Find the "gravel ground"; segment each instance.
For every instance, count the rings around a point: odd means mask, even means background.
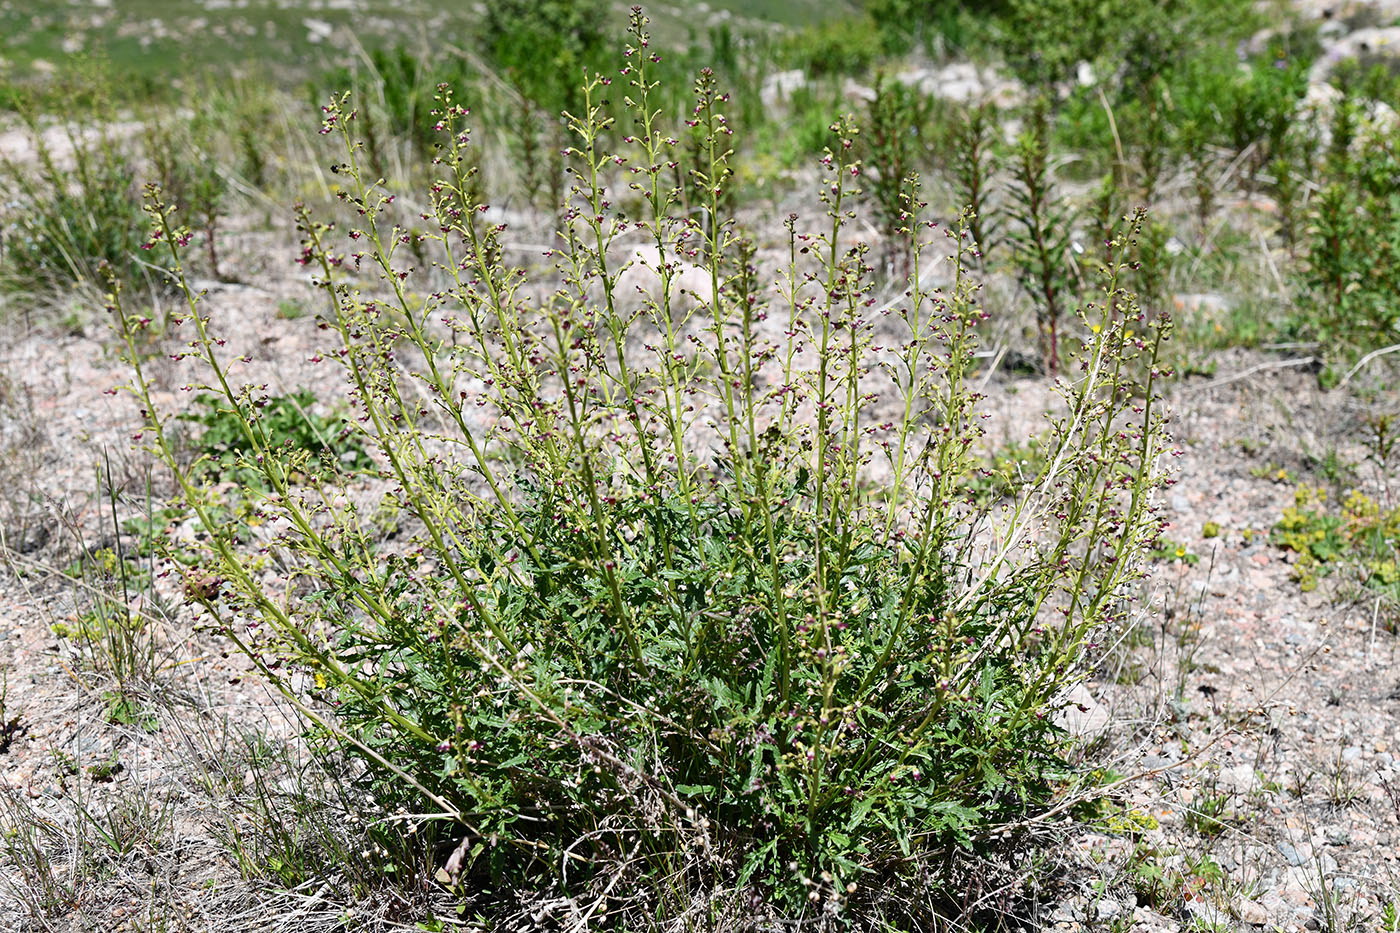
[[[1079,834],[1078,866],[1108,885],[1105,894],[1072,897],[1055,914],[1059,929],[1096,928],[1085,920],[1122,922],[1120,929],[1166,930],[1189,929],[1381,929],[1381,913],[1400,893],[1400,680],[1395,636],[1378,625],[1372,601],[1347,604],[1334,592],[1303,593],[1292,576],[1292,553],[1273,547],[1263,535],[1292,501],[1294,484],[1279,480],[1279,470],[1306,477],[1302,451],[1336,444],[1343,459],[1361,460],[1354,438],[1357,401],[1343,393],[1320,393],[1311,375],[1274,370],[1219,387],[1201,379],[1174,392],[1181,457],[1179,481],[1169,498],[1173,539],[1201,557],[1193,567],[1182,561],[1160,566],[1153,582],[1160,642],[1138,656],[1140,682],[1133,686],[1099,684],[1100,700],[1114,713],[1109,755],[1122,754],[1121,773],[1168,770],[1128,786],[1121,803],[1153,816],[1158,827],[1124,835]],[[1146,860],[1181,873],[1200,889],[1170,917],[1136,901],[1131,867]],[[1242,372],[1260,361],[1238,354],[1221,361],[1220,372]],[[1197,813],[1220,807],[1220,820],[1204,832]],[[1207,521],[1222,527],[1219,537],[1202,537]],[[1218,879],[1209,866],[1191,868],[1204,855],[1218,866]],[[1394,408],[1394,395],[1373,404]]]

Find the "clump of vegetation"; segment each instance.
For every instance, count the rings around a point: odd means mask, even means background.
[[[1013,228],[1009,234],[1014,244],[1021,285],[1032,301],[1041,354],[1045,369],[1052,377],[1058,373],[1061,362],[1061,328],[1076,300],[1076,271],[1069,255],[1072,218],[1054,187],[1048,135],[1048,120],[1043,103],[1034,108],[1027,128],[1017,139],[1011,165],[1013,180],[1011,188]]]
[[[89,669],[115,681],[114,694],[139,705],[127,692],[150,684],[169,658],[156,633],[157,616],[161,610],[159,601],[151,601],[153,568],[125,547],[118,520],[119,496],[110,476],[110,463],[97,474],[97,500],[102,506],[115,540],[110,546],[85,547],[63,573],[79,584],[72,614],[50,625],[54,635],[67,641]]]
[[[980,469],[969,478],[968,487],[980,504],[1015,495],[1018,490],[1037,483],[1048,465],[1046,457],[1048,452],[1041,439],[1032,436],[1026,442],[1011,441],[987,456]]]
[[[1160,538],[1148,554],[1153,560],[1165,562],[1180,562],[1188,566],[1194,566],[1199,563],[1200,557],[1188,549],[1186,545],[1166,538]]]
[[[788,65],[820,79],[863,74],[884,57],[889,50],[889,43],[875,23],[868,16],[823,22],[813,25],[787,39],[782,52],[782,57]]]
[[[933,107],[933,101],[917,89],[881,74],[876,77],[874,95],[867,105],[860,136],[863,165],[873,170],[866,184],[872,199],[880,230],[892,247],[908,240],[899,236],[908,215],[911,176],[919,174],[921,154],[929,149]],[[908,257],[890,257],[907,263]]]
[[[522,94],[549,112],[557,113],[578,103],[579,77],[584,69],[595,70],[607,57],[610,44],[607,37],[608,6],[604,0],[488,0],[483,24],[485,46],[490,57]]]
[[[288,475],[299,480],[332,472],[366,470],[373,464],[359,436],[338,418],[316,413],[317,400],[311,392],[303,390],[287,395],[229,400],[202,393],[193,400],[198,410],[178,415],[179,420],[203,427],[191,444],[196,458],[189,467],[190,476],[218,481],[260,482],[264,474],[255,461],[260,451],[269,448],[282,449],[295,465]]]
[[[10,193],[0,211],[0,285],[10,290],[65,286],[77,281],[100,285],[104,265],[129,282],[144,281],[150,257],[143,251],[145,224],[135,162],[121,142],[106,127],[88,128],[73,122],[63,125],[61,138],[72,154],[67,157],[55,151],[54,137],[40,126],[35,116],[26,112],[25,129],[33,160],[23,165],[0,153],[0,185]]]
[[[637,12],[621,76],[593,76],[577,92],[556,276],[541,290],[529,270],[507,264],[499,229],[478,224],[464,109],[443,91],[434,115],[443,126],[428,238],[446,284],[417,294],[386,189],[357,163],[358,142],[343,99],[327,104],[323,130],[342,139],[345,228],[299,212],[305,259],[316,277],[356,410],[350,438],[385,466],[387,504],[418,519],[412,539],[389,551],[368,547],[365,518],[347,504],[345,471],[307,472],[308,457],[270,427],[277,401],[238,383],[218,351],[217,326],[178,269],[184,229],[156,195],[147,210],[185,293],[196,346],[182,365],[201,364],[218,391],[219,448],[258,478],[256,507],[279,529],[265,545],[276,566],[260,565],[204,501],[202,462],[184,464],[150,392],[139,347],[141,319],[109,300],[127,342],[151,451],[170,468],[205,537],[192,545],[192,593],[231,641],[349,755],[365,763],[364,785],[385,807],[437,812],[455,843],[443,875],[478,892],[475,909],[494,913],[551,888],[613,904],[628,927],[727,898],[777,917],[824,912],[928,925],[957,885],[967,857],[1025,843],[1017,827],[1049,806],[1073,769],[1055,715],[1103,629],[1121,624],[1126,592],[1162,522],[1151,504],[1167,442],[1154,362],[1171,324],[1145,314],[1121,284],[1127,240],[1121,242],[1094,304],[1060,313],[1082,324],[1056,346],[1068,365],[1038,480],[1017,486],[988,538],[984,511],[966,492],[982,427],[972,375],[985,314],[966,270],[971,244],[963,229],[935,236],[914,188],[898,230],[911,256],[905,295],[876,312],[872,272],[859,239],[853,125],[840,122],[824,158],[818,225],[787,218],[785,267],[758,270],[730,211],[731,128],[713,73],[701,73],[688,114],[691,145],[660,109],[644,19]],[[661,254],[655,288],[627,306],[608,248],[624,227],[643,232]],[[698,310],[685,310],[675,292],[679,247],[711,282]],[[921,273],[943,247],[957,276],[948,291],[931,291]],[[618,100],[623,82],[634,128],[617,140],[602,99]],[[682,159],[694,193],[686,214],[668,168]],[[639,203],[620,208],[611,191],[627,184]],[[877,343],[876,321],[901,335]]]
[[[434,105],[433,97],[439,84],[448,83],[456,87],[466,87],[473,76],[463,60],[457,57],[426,57],[401,46],[390,49],[374,48],[353,66],[334,69],[317,82],[320,89],[349,90],[357,102],[357,119],[363,139],[368,168],[382,178],[391,177],[393,168],[402,170],[405,157],[411,165],[431,157],[435,142],[430,115]],[[407,140],[409,150],[403,154],[392,150],[395,140]]]
[[[273,181],[272,161],[285,156],[289,140],[278,137],[273,116],[279,102],[267,87],[246,82],[200,88],[201,110],[190,116],[159,105],[156,99],[146,99],[134,113],[118,111],[108,90],[117,80],[110,72],[77,70],[89,84],[70,77],[25,98],[16,116],[24,138],[20,154],[0,153],[0,187],[7,193],[0,203],[0,287],[8,292],[64,294],[77,282],[99,289],[110,274],[127,284],[156,292],[168,286],[166,254],[144,236],[143,183],[158,182],[188,220],[189,237],[200,241],[203,273],[223,279],[220,238],[240,195],[256,195]]]
[[[218,237],[228,193],[228,184],[216,150],[216,129],[208,115],[178,124],[155,119],[147,129],[147,150],[151,155],[153,175],[173,204],[178,204],[189,225],[202,237],[209,274],[221,279],[218,245]]]
[[[1400,282],[1400,198],[1385,181],[1399,165],[1389,136],[1367,134],[1357,155],[1333,160],[1330,177],[1312,200],[1305,232],[1307,250],[1300,298],[1292,325],[1297,335],[1329,347],[1334,362],[1400,341],[1400,310],[1393,299]],[[1335,381],[1336,371],[1325,373],[1325,380]]]
[[[997,217],[993,212],[992,194],[995,176],[1001,160],[1000,147],[996,138],[999,123],[996,109],[987,103],[966,108],[954,116],[948,142],[952,151],[949,174],[957,201],[969,211],[969,231],[977,248],[978,265],[985,264],[988,255],[996,243]]]
[[[1294,577],[1305,592],[1316,589],[1321,578],[1340,571],[1380,600],[1392,614],[1400,604],[1400,506],[1386,507],[1361,491],[1349,490],[1336,505],[1330,502],[1326,490],[1302,484],[1296,489],[1293,505],[1286,507],[1272,530],[1272,543],[1298,554],[1293,571]]]

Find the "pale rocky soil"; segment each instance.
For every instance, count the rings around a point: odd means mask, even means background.
[[[1400,890],[1400,672],[1397,637],[1376,625],[1372,602],[1338,603],[1335,593],[1303,593],[1291,578],[1291,556],[1257,535],[1247,544],[1241,532],[1267,530],[1291,501],[1294,485],[1255,473],[1285,468],[1306,478],[1299,459],[1304,446],[1332,443],[1348,450],[1358,403],[1340,393],[1320,394],[1309,376],[1272,374],[1214,389],[1192,383],[1175,393],[1182,448],[1180,481],[1170,498],[1172,537],[1202,557],[1194,568],[1179,562],[1159,569],[1155,582],[1156,605],[1174,611],[1175,619],[1163,625],[1166,644],[1146,662],[1143,680],[1134,688],[1098,686],[1113,714],[1111,749],[1132,749],[1117,771],[1172,769],[1127,791],[1123,803],[1154,815],[1161,826],[1134,838],[1087,833],[1078,838],[1082,866],[1104,859],[1096,871],[1110,882],[1136,842],[1149,846],[1189,877],[1188,861],[1207,854],[1224,870],[1226,885],[1205,884],[1180,917],[1164,918],[1111,887],[1096,905],[1091,898],[1063,906],[1055,917],[1071,928],[1085,916],[1102,919],[1132,911],[1131,929],[1189,929],[1192,918],[1228,929],[1380,929],[1380,910]],[[1226,830],[1204,836],[1188,827],[1187,812],[1207,794],[1226,797]],[[1218,522],[1225,531],[1215,540],[1201,537],[1204,522]],[[1377,405],[1396,405],[1394,394]],[[1258,452],[1242,454],[1242,441]]]

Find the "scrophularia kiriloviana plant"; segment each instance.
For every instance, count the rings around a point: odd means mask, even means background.
[[[702,72],[689,120],[703,141],[689,175],[700,214],[676,211],[679,134],[652,105],[654,53],[637,12],[621,72],[587,78],[567,155],[571,183],[550,271],[509,264],[500,226],[474,197],[467,113],[444,87],[435,116],[441,141],[426,221],[433,269],[411,267],[406,232],[386,219],[392,193],[362,170],[353,110],[343,98],[325,106],[323,131],[341,138],[344,227],[297,210],[307,264],[326,300],[320,321],[336,344],[322,355],[345,369],[353,430],[378,464],[371,477],[305,468],[305,455],[267,443],[257,407],[266,390],[240,381],[240,362],[221,356],[214,320],[189,288],[186,359],[243,424],[247,463],[266,479],[255,508],[267,521],[256,549],[240,544],[174,448],[137,352],[133,387],[149,417],[141,438],[171,469],[207,537],[196,553],[197,597],[232,642],[356,757],[384,800],[452,822],[454,882],[517,892],[558,888],[583,902],[675,915],[726,891],[773,912],[924,910],[967,853],[1047,806],[1067,767],[1055,714],[1100,631],[1123,619],[1142,556],[1161,528],[1152,503],[1167,442],[1154,362],[1168,323],[1147,318],[1117,283],[1122,256],[1105,273],[1102,303],[1079,312],[1081,346],[1047,433],[1045,471],[995,510],[977,508],[967,487],[982,430],[977,381],[978,287],[963,273],[972,238],[930,222],[912,179],[901,229],[912,260],[906,290],[882,301],[852,226],[859,178],[849,122],[834,125],[815,224],[788,216],[776,249],[757,251],[728,211],[732,152],[725,97]],[[182,284],[181,228],[155,192],[148,210]],[[658,257],[647,286],[615,259],[643,240]],[[385,541],[362,505],[369,493],[400,517],[401,535]],[[941,246],[953,280],[946,292],[926,286]],[[141,320],[123,313],[115,290],[111,303],[134,350]],[[631,125],[613,125],[604,100],[625,95]]]

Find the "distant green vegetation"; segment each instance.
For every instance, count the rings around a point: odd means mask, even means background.
[[[186,84],[190,77],[210,72],[268,76],[280,82],[301,80],[361,58],[366,47],[391,46],[476,49],[492,27],[492,10],[511,7],[510,2],[487,4],[488,16],[483,20],[475,5],[448,0],[366,0],[347,10],[323,3],[256,0],[235,4],[172,3],[168,0],[129,0],[103,5],[80,0],[72,4],[0,3],[0,110],[10,105],[3,91],[4,80],[27,81],[68,70],[76,55],[105,60],[128,81],[137,80],[140,96],[162,93],[162,86]],[[687,0],[653,9],[662,40],[673,46],[724,22],[740,32],[763,31],[773,26],[800,27],[853,13],[854,5],[844,0],[709,0],[710,14],[699,16]],[[625,26],[628,4],[599,0],[585,4],[566,1],[514,4],[526,17],[512,32],[533,41],[547,35],[529,26],[549,19],[549,7],[573,10],[597,35],[615,35]],[[560,64],[550,53],[540,58]]]
[[[462,42],[469,34],[473,15],[468,6],[432,0],[370,0],[350,10],[258,0],[208,9],[196,3],[171,4],[168,0],[135,0],[108,5],[78,4],[81,13],[69,6],[17,4],[0,7],[0,54],[10,62],[14,77],[25,78],[64,68],[74,54],[96,55],[110,62],[119,73],[156,82],[162,79],[173,82],[206,71],[249,74],[268,73],[279,79],[303,77],[333,61],[354,56],[360,40],[350,40],[370,18],[376,23],[374,41],[401,42],[421,41],[431,34],[437,41]]]

